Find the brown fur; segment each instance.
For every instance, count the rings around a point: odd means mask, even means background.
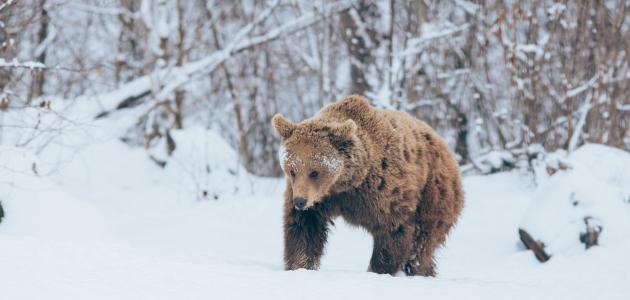
[[[285,269],[290,270],[301,268],[318,269],[330,225],[334,217],[341,216],[349,223],[366,229],[374,237],[374,246],[369,268],[372,272],[394,274],[402,269],[407,275],[435,276],[434,251],[443,244],[450,229],[456,221],[463,206],[464,197],[458,167],[446,144],[429,126],[405,113],[373,108],[364,97],[350,96],[339,102],[326,106],[314,117],[297,124],[292,123],[277,114],[272,123],[283,139],[288,158],[281,162],[286,175],[284,217]],[[305,210],[297,209],[293,202],[298,197],[306,200]]]

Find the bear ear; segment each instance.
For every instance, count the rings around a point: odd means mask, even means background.
[[[330,128],[329,135],[332,144],[340,151],[344,152],[348,150],[352,146],[353,142],[353,137],[357,131],[357,125],[353,120],[349,119],[341,123]]]
[[[337,136],[342,137],[349,137],[354,134],[355,134],[357,130],[357,126],[355,122],[351,119],[350,118],[332,129],[332,133]]]
[[[295,124],[289,121],[280,114],[276,114],[272,119],[272,123],[279,135],[284,139],[285,139],[289,138],[292,134],[296,126]]]

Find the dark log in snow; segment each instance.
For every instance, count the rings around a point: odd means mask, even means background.
[[[4,212],[1,201],[0,204],[0,222],[1,222],[4,216]]]
[[[533,251],[537,259],[541,262],[545,262],[549,260],[551,256],[544,251],[544,243],[534,240],[532,236],[528,232],[524,230],[519,228],[519,235],[521,240],[527,249],[529,249]]]

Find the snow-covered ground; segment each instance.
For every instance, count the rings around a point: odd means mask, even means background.
[[[67,139],[65,145],[82,140],[82,146],[70,155],[57,154],[54,144],[38,155],[14,148],[0,148],[0,196],[7,215],[0,225],[0,299],[398,299],[630,299],[630,204],[626,202],[630,196],[629,153],[590,144],[569,156],[575,168],[537,185],[529,174],[517,171],[486,176],[465,177],[466,207],[460,221],[439,256],[439,275],[435,278],[410,278],[366,273],[371,250],[371,238],[363,231],[338,222],[330,238],[320,271],[283,271],[281,215],[283,180],[254,178],[239,167],[236,155],[215,132],[193,128],[173,135],[178,147],[167,168],[162,169],[149,159],[144,150],[131,148],[115,138],[117,130],[91,130],[100,134]],[[572,230],[579,230],[580,218],[591,208],[604,227],[598,246],[585,251]],[[517,232],[520,225],[539,233],[554,256],[543,265],[520,243]],[[585,204],[579,212],[565,213],[566,196],[575,188]],[[35,176],[33,170],[43,173],[47,163],[61,157],[63,163],[50,168],[47,176]],[[558,200],[559,204],[539,203],[542,199]],[[537,212],[546,205],[552,210]]]

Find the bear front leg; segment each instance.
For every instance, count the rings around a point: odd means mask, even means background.
[[[409,230],[406,230],[404,226],[401,225],[398,229],[392,232],[380,233],[374,235],[374,242],[373,251],[368,271],[380,274],[387,274],[394,275],[402,268],[402,264],[408,260],[411,251],[412,237]]]
[[[313,270],[318,269],[320,264],[320,259],[323,254],[328,232],[328,226],[329,220],[317,211],[312,209],[304,211],[299,211],[292,209],[285,213],[284,236],[284,242],[285,250],[284,254],[285,270],[293,270],[301,268]]]

